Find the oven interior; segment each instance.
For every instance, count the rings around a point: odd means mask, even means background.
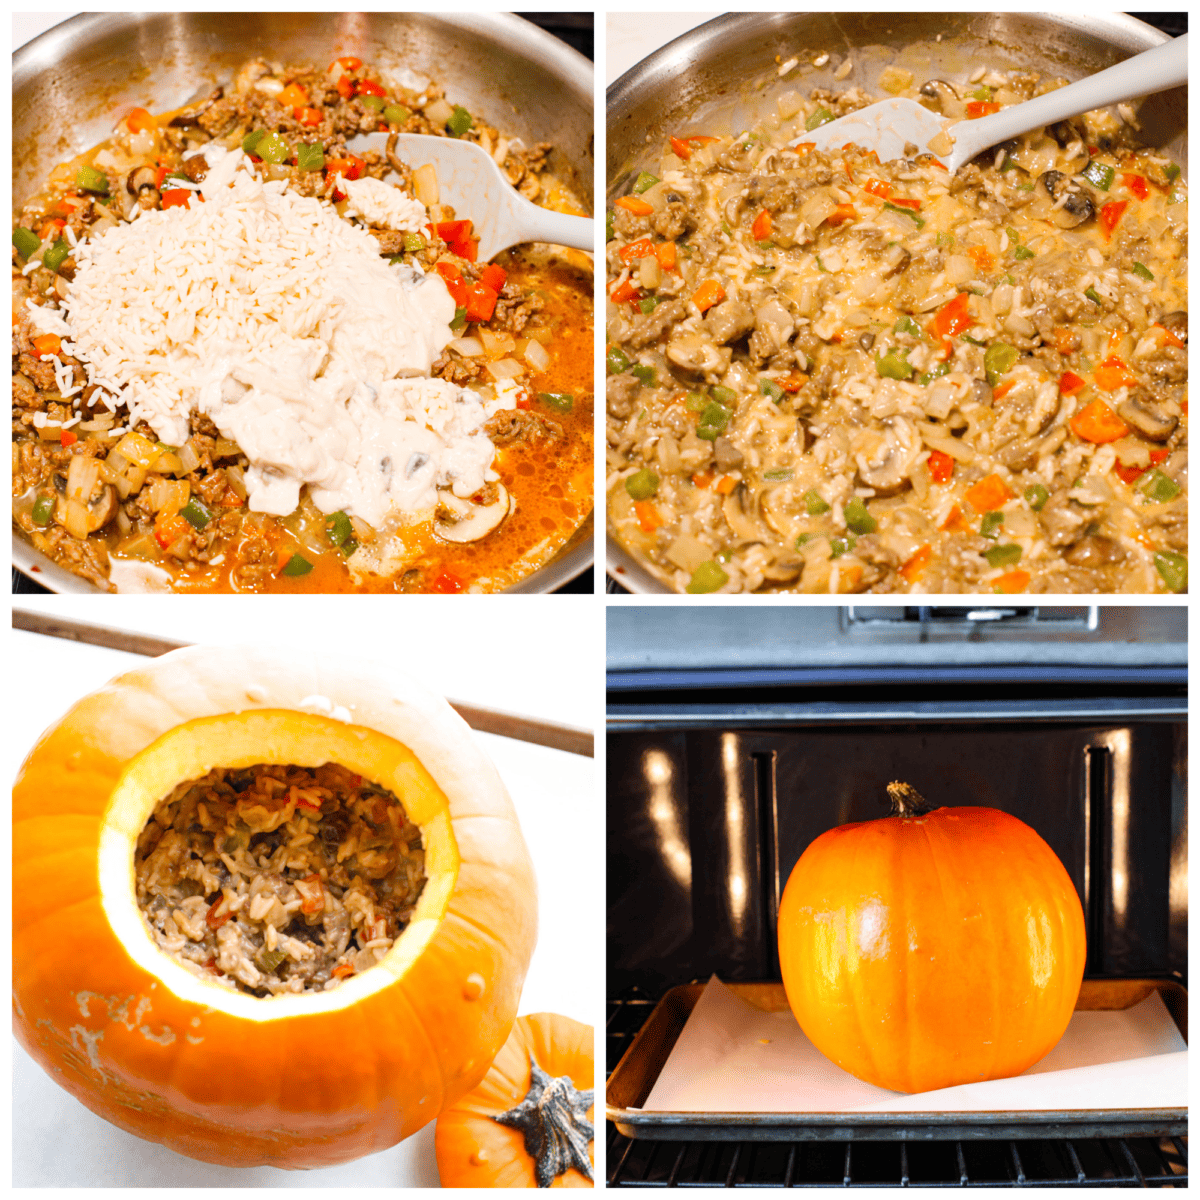
[[[1186,987],[1186,611],[1093,609],[1060,610],[828,609],[726,610],[727,617],[657,609],[609,609],[608,776],[608,1069],[613,1069],[665,990],[684,982],[779,980],[774,923],[781,890],[804,847],[828,827],[885,815],[886,782],[906,779],[935,806],[970,803],[1002,808],[1033,826],[1059,855],[1080,893],[1088,931],[1087,978],[1173,980]],[[878,1186],[1186,1184],[1186,1136],[1103,1138],[1081,1127],[1060,1138],[931,1140],[919,1128],[895,1141],[655,1141],[626,1138],[609,1124],[607,1159],[609,1185]]]

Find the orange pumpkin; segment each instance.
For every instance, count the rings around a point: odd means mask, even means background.
[[[444,1187],[593,1187],[593,1140],[594,1028],[552,1013],[520,1017],[510,1036],[482,1083],[469,1095],[445,1111],[437,1121],[435,1142],[440,1181]]]
[[[805,1034],[824,1055],[855,1076],[882,1087],[909,1093],[1016,1075],[1041,1059],[1059,1041],[1072,1015],[1082,979],[1086,947],[1082,907],[1069,875],[1050,847],[1028,825],[1001,811],[980,807],[925,809],[918,794],[904,784],[891,784],[894,815],[824,832],[805,850],[787,882],[778,917],[780,965],[789,1004]]]
[[[52,1077],[94,1112],[128,1131],[195,1158],[228,1165],[326,1166],[387,1148],[416,1131],[478,1084],[510,1033],[536,935],[536,889],[528,854],[505,787],[461,720],[445,702],[414,685],[344,661],[295,651],[193,647],[165,655],[82,700],[42,737],[24,764],[13,793],[14,881],[13,973],[17,1037]],[[421,831],[427,880],[410,923],[379,964],[325,992],[258,998],[188,971],[154,943],[135,901],[132,849],[157,800],[214,766],[245,767],[261,762],[314,766],[333,761],[391,790]]]

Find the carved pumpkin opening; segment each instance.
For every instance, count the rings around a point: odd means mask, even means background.
[[[334,1006],[345,991],[373,990],[402,975],[432,937],[456,882],[458,860],[444,795],[415,755],[404,745],[380,733],[317,714],[264,710],[196,719],[174,728],[129,761],[113,793],[101,830],[100,866],[104,904],[130,955],[179,994],[218,993],[217,1007],[251,1005],[264,1015],[279,1005]],[[324,868],[344,880],[341,897],[309,877],[321,870],[288,871],[284,854],[277,864],[269,842],[250,845],[253,829],[242,854],[227,853],[234,865],[256,863],[253,876],[234,871],[215,849],[216,863],[237,883],[219,882],[208,847],[214,836],[239,838],[256,823],[265,833],[277,815],[293,814],[275,827],[295,838],[301,827],[290,792],[308,779],[341,783],[330,818],[366,809],[378,852],[405,849],[397,878],[372,881],[362,869],[340,873],[336,846]],[[183,839],[201,851],[199,858],[184,848],[185,862],[177,873],[201,889],[192,898],[153,862],[159,819],[187,818]],[[196,788],[206,796],[251,780],[255,795],[275,786],[264,779],[285,783],[287,800],[275,813],[264,805],[212,804],[201,818]],[[269,935],[265,926],[280,918],[265,898],[274,888],[285,893],[306,927],[303,933],[289,921]],[[378,897],[380,881],[400,888],[393,905],[370,899],[366,886]],[[340,939],[338,904],[347,912],[351,937],[335,955]],[[280,948],[305,956],[294,940],[314,946],[314,958],[278,959]],[[325,821],[316,826],[305,816],[302,837],[320,838]],[[325,937],[324,912],[328,903],[332,938]],[[311,914],[322,919],[311,928],[303,919]],[[319,958],[318,969],[310,975],[303,968]],[[379,937],[369,925],[383,919]],[[212,874],[202,872],[207,851]],[[241,906],[222,920],[240,896]]]
[[[158,946],[191,972],[210,974],[226,986],[257,997],[329,991],[346,979],[376,966],[408,925],[425,882],[424,851],[419,828],[409,820],[399,799],[390,790],[334,762],[311,768],[288,764],[257,763],[245,769],[213,768],[202,777],[183,781],[158,803],[141,832],[134,855],[138,904]]]

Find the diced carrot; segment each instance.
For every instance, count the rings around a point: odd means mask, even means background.
[[[155,537],[161,547],[166,549],[191,529],[190,523],[176,511],[170,513],[160,512],[155,519],[154,528]],[[285,554],[284,561],[290,558],[290,554]]]
[[[68,217],[87,204],[86,198],[68,192],[57,201],[52,210],[54,212]]]
[[[1013,497],[1013,493],[1002,478],[996,474],[992,474],[980,480],[965,492],[964,498],[977,512],[984,513],[996,510]]]
[[[310,914],[322,911],[325,906],[325,896],[320,875],[315,873],[295,882],[296,890],[300,893],[302,900],[300,911],[306,914]]]
[[[677,248],[675,242],[662,242],[655,246],[655,255],[662,270],[675,271],[677,264]]]
[[[714,476],[712,472],[698,472],[691,475],[691,480],[694,486],[702,489],[706,488],[712,483]]]
[[[173,188],[161,192],[161,208],[165,210],[174,207],[190,208],[190,198],[192,194],[188,189],[178,188]]]
[[[772,231],[772,218],[769,210],[763,209],[756,217],[751,227],[752,237],[757,241],[764,241],[770,238]]]
[[[714,280],[710,279],[703,282],[692,295],[692,300],[702,313],[725,299],[726,294],[721,284]]]
[[[1029,572],[1021,569],[1016,569],[997,577],[992,583],[997,592],[1012,594],[1023,592],[1027,588],[1031,577]]]
[[[357,81],[356,92],[359,95],[365,95],[379,97],[386,97],[386,90],[379,84],[371,80],[365,79]]]
[[[1060,394],[1065,395],[1071,395],[1082,390],[1085,386],[1085,382],[1081,377],[1070,371],[1064,371],[1060,379]]]
[[[940,527],[944,531],[956,533],[964,533],[971,532],[972,527],[967,521],[960,507],[956,504],[951,510],[946,519]]]
[[[824,223],[833,226],[837,226],[847,221],[856,219],[858,215],[852,204],[839,204],[831,214],[826,218]]]
[[[716,483],[715,490],[722,495],[728,495],[734,491],[738,482],[737,478],[731,475],[724,475]]]
[[[893,196],[894,189],[892,184],[888,182],[876,179],[872,179],[863,185],[865,191],[883,199],[889,199]]]
[[[1000,108],[999,103],[994,101],[969,101],[966,107],[967,119],[975,119],[998,112]]]
[[[921,209],[922,205],[920,200],[897,197],[891,197],[891,203],[896,206],[916,211]]]
[[[963,292],[940,307],[935,314],[931,328],[938,337],[952,337],[970,328],[973,323],[968,306],[970,293]]]
[[[634,507],[641,530],[648,534],[652,533],[664,523],[654,502],[649,500],[635,501]]]
[[[808,375],[798,370],[794,370],[786,376],[777,381],[779,386],[786,392],[790,394],[797,394],[808,380]]]
[[[318,109],[310,107],[299,107],[294,110],[294,116],[297,121],[303,125],[313,127],[320,125],[323,119],[322,114]]]
[[[1108,404],[1098,398],[1092,401],[1070,419],[1069,425],[1079,438],[1089,442],[1099,444],[1115,441],[1129,434],[1129,427]]]
[[[39,236],[43,241],[49,237],[56,237],[60,235],[66,223],[63,219],[57,218],[45,221],[39,229]]]
[[[1098,215],[1098,221],[1106,236],[1110,238],[1128,205],[1129,201],[1114,201],[1103,206]]]
[[[955,460],[950,456],[941,451],[933,450],[926,463],[931,477],[935,483],[943,484],[949,481],[953,475]]]
[[[1162,334],[1162,340],[1164,344],[1172,345],[1179,348],[1184,348],[1185,344],[1180,338],[1161,324],[1156,323],[1152,328],[1156,330],[1160,330]]]
[[[853,562],[843,562],[838,564],[838,584],[837,591],[840,593],[853,591],[858,585],[863,575],[863,565]]]
[[[502,291],[507,281],[507,273],[504,268],[495,263],[484,266],[480,273],[480,281],[498,293]]]
[[[53,334],[45,334],[34,338],[32,344],[37,353],[39,359],[57,356],[61,350],[61,340],[59,335]]]
[[[308,94],[304,88],[294,82],[287,85],[275,98],[275,102],[283,107],[295,109],[307,106],[308,102]]]
[[[695,149],[717,142],[719,138],[706,135],[696,135],[686,138],[670,137],[670,143],[673,151],[679,157],[685,160],[689,159]]]
[[[134,107],[125,118],[125,123],[129,131],[135,134],[155,127],[155,118],[145,109],[140,107]]]
[[[650,238],[641,238],[622,247],[619,251],[619,256],[624,263],[628,264],[635,260],[654,255],[654,245]]]
[[[642,298],[642,293],[629,279],[617,286],[610,294],[610,299],[615,303],[635,303]]]
[[[1014,384],[1012,381],[1007,383],[1001,384],[994,388],[993,393],[993,400],[1000,400],[1013,388]]]
[[[1070,329],[1063,327],[1057,327],[1054,332],[1055,336],[1055,347],[1060,354],[1067,354],[1071,352],[1074,339],[1074,335]]]
[[[73,430],[67,429],[62,429],[60,436],[60,444],[64,447],[69,447],[77,443],[79,439],[77,434]]]
[[[1107,391],[1113,391],[1121,387],[1136,386],[1138,381],[1121,359],[1114,356],[1110,356],[1093,370],[1093,377],[1097,385]]]
[[[616,199],[615,205],[622,208],[636,216],[644,216],[652,214],[654,210],[650,203],[635,196],[623,196]]]
[[[1123,173],[1122,180],[1125,185],[1138,199],[1143,201],[1147,199],[1149,194],[1149,189],[1145,178],[1137,174]]]
[[[995,268],[995,257],[986,246],[976,245],[968,248],[967,253],[980,271],[989,272]]]
[[[910,583],[920,576],[932,557],[932,548],[931,544],[924,544],[899,568],[899,573]]]

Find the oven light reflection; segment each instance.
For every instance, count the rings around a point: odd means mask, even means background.
[[[742,790],[742,774],[737,734],[726,733],[721,738],[722,767],[725,778],[727,839],[729,854],[728,900],[732,927],[735,933],[744,932],[747,911],[748,885],[745,868],[747,858],[745,801]]]
[[[1130,775],[1131,741],[1128,729],[1110,731],[1104,739],[1111,754],[1111,878],[1112,884],[1111,901],[1113,917],[1118,927],[1123,928],[1127,917],[1130,868],[1129,857]]]
[[[643,755],[643,773],[649,787],[648,815],[655,828],[662,860],[682,888],[691,889],[691,865],[690,850],[679,821],[678,810],[673,796],[674,768],[670,756],[661,750],[650,749]]]

